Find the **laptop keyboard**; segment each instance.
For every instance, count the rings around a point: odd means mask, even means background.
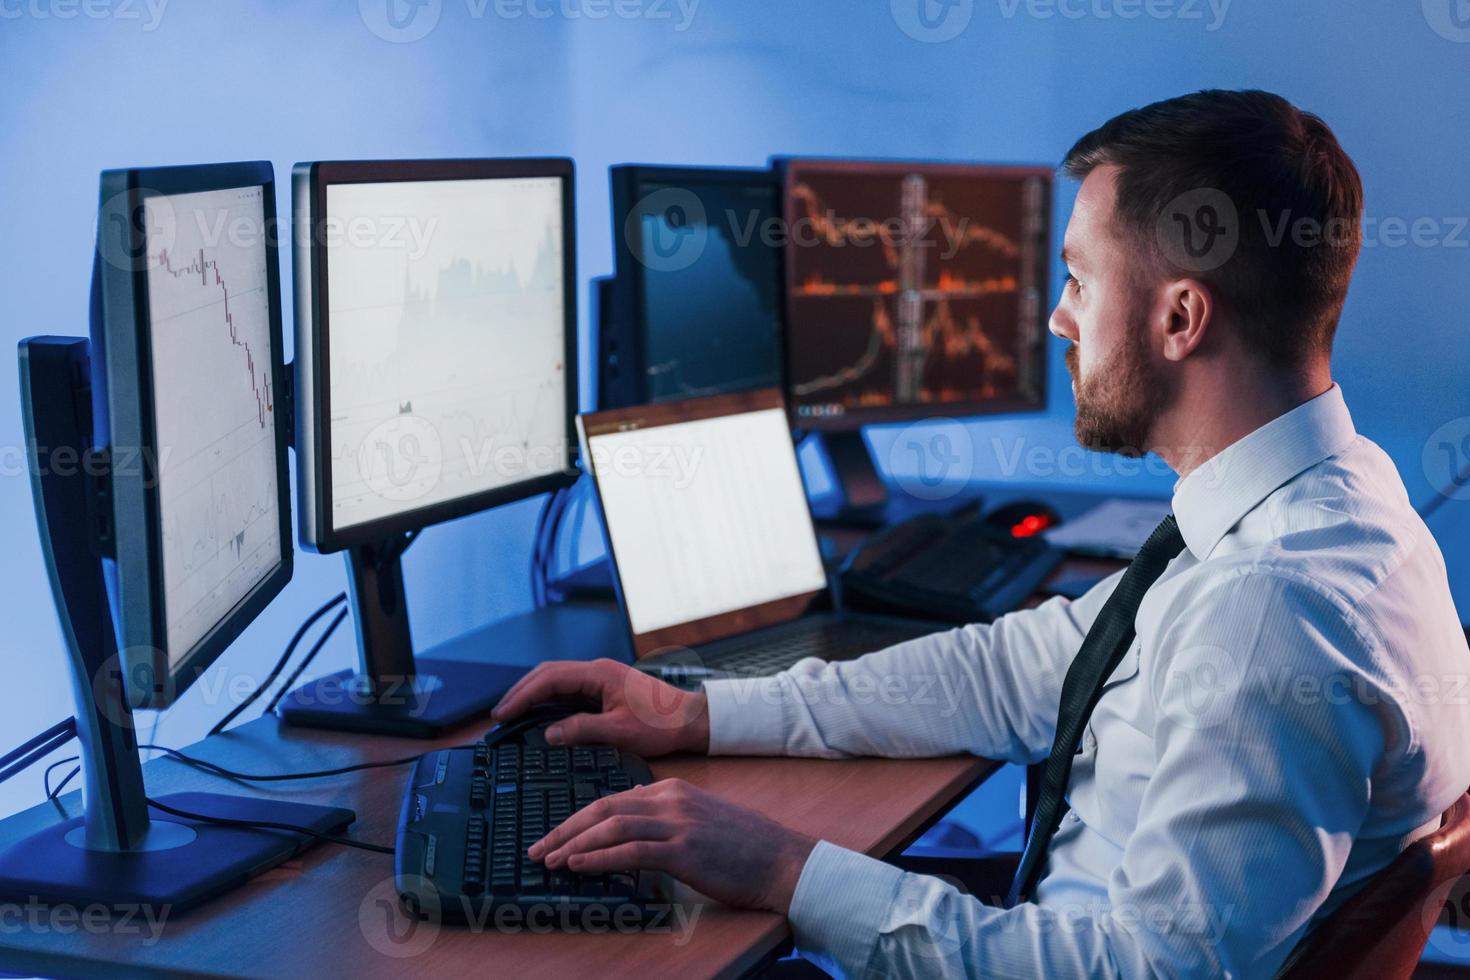
[[[777,673],[808,657],[815,656],[824,659],[850,659],[930,632],[930,628],[856,620],[807,619],[790,625],[724,641],[709,650],[705,663],[712,668],[749,676],[764,676]]]

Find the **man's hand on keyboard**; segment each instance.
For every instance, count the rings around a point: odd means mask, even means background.
[[[549,743],[572,745],[598,743],[613,745],[649,757],[685,751],[702,753],[708,751],[709,737],[707,704],[703,693],[682,691],[658,679],[610,659],[587,662],[556,662],[541,664],[520,680],[501,700],[491,716],[498,723],[510,722],[538,703],[558,700],[585,699],[602,709],[575,714],[547,728],[546,736]]]
[[[553,870],[566,869],[578,874],[597,874],[614,871],[649,870],[665,872],[709,896],[730,905],[787,914],[803,867],[817,842],[723,798],[678,779],[669,779],[602,798],[576,813],[529,849],[529,856]]]

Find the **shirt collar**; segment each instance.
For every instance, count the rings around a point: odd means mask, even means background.
[[[1272,492],[1302,472],[1346,448],[1357,435],[1339,386],[1334,383],[1327,391],[1267,423],[1226,448],[1175,484],[1172,507],[1185,543],[1196,559],[1204,561],[1228,531]]]

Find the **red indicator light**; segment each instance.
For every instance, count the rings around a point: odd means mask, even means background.
[[[1011,527],[1011,534],[1016,537],[1030,537],[1047,528],[1053,523],[1048,516],[1032,514],[1027,516]]]

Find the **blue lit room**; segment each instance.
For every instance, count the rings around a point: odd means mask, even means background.
[[[1335,4],[1326,0],[422,0],[0,0],[4,337],[15,358],[0,374],[0,656],[0,975],[32,977],[888,977],[1470,977],[1470,1]]]

